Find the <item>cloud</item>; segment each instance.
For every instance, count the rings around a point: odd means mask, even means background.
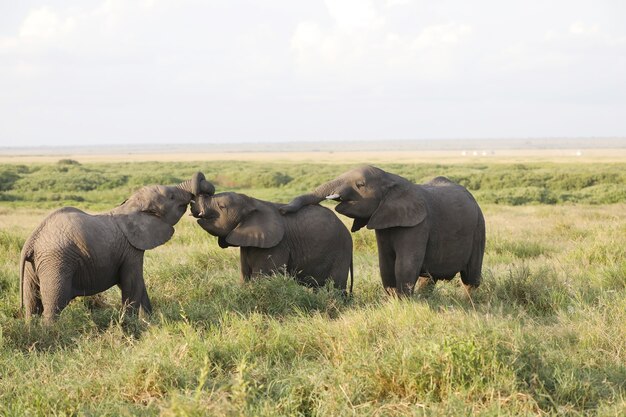
[[[324,0],[329,14],[334,21],[337,27],[341,30],[351,31],[362,28],[366,28],[378,25],[383,24],[382,19],[377,10],[372,0]]]
[[[128,140],[201,136],[206,139],[299,137],[306,131],[307,138],[348,136],[358,139],[361,133],[381,137],[449,136],[455,114],[472,114],[486,122],[474,122],[479,130],[493,122],[488,131],[509,131],[498,119],[514,121],[503,109],[517,109],[538,115],[533,109],[550,107],[546,103],[579,103],[578,108],[590,108],[590,114],[602,114],[604,107],[591,108],[591,103],[606,106],[624,102],[626,95],[623,75],[626,71],[626,34],[618,22],[624,11],[610,2],[599,0],[603,7],[559,0],[504,4],[485,0],[436,2],[412,0],[292,0],[207,2],[195,0],[55,0],[31,0],[22,7],[0,6],[3,26],[0,37],[0,140],[28,138],[66,137]],[[598,126],[590,119],[588,132]]]
[[[458,47],[470,40],[473,30],[470,24],[451,21],[439,24],[403,26],[396,23],[398,16],[394,14],[391,6],[403,6],[409,2],[396,3],[390,2],[379,8],[373,1],[343,0],[326,0],[326,5],[330,23],[309,20],[298,23],[291,39],[296,73],[300,76],[309,79],[333,77],[335,88],[341,88],[347,84],[373,84],[391,81],[395,83],[403,79],[424,80],[445,79],[455,72],[460,58]]]
[[[32,38],[49,39],[63,33],[66,33],[71,30],[72,23],[71,19],[64,20],[62,21],[57,14],[46,7],[42,7],[34,10],[25,18],[21,26],[19,33],[19,38]]]
[[[544,37],[545,41],[555,45],[560,43],[563,44],[577,45],[582,47],[603,45],[609,47],[626,45],[626,36],[616,36],[605,30],[598,24],[591,24],[580,21],[576,21],[571,23],[566,30],[551,30],[547,31]]]
[[[420,34],[415,39],[413,43],[416,48],[438,47],[451,45],[456,45],[465,40],[472,34],[472,27],[466,24],[458,24],[454,22],[441,25],[434,25],[424,28]]]
[[[387,7],[404,6],[412,3],[415,0],[386,0],[385,3],[385,4]]]

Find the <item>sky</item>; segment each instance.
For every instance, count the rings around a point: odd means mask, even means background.
[[[233,0],[211,1],[187,0],[0,0],[0,146],[71,145],[169,143],[393,140],[453,138],[590,137],[626,136],[626,1],[620,0],[471,0]]]

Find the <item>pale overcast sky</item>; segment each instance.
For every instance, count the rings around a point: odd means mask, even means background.
[[[491,0],[233,0],[211,1],[189,0],[0,0],[0,146],[148,143],[350,140],[457,138],[626,136],[626,0],[535,0],[513,1]]]

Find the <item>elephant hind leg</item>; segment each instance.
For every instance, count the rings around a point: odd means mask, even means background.
[[[28,319],[35,315],[40,316],[43,312],[43,306],[40,291],[39,280],[34,270],[32,263],[26,262],[24,266],[24,271],[22,292],[25,318]]]
[[[46,323],[51,323],[55,321],[58,315],[69,303],[73,297],[72,290],[73,272],[61,270],[50,271],[40,274],[40,283],[41,299],[43,306],[43,315]]]
[[[143,255],[136,258],[132,261],[128,261],[120,268],[120,280],[118,285],[121,291],[122,299],[122,303],[127,312],[137,313],[141,310],[148,314],[152,312],[152,308],[143,277]]]
[[[476,288],[480,286],[481,281],[482,259],[482,252],[479,254],[475,251],[472,255],[469,262],[466,266],[460,273],[462,282],[466,287],[471,288]]]
[[[334,284],[334,288],[340,290],[345,294],[347,294],[347,284],[349,275],[350,267],[350,263],[345,260],[343,256],[338,256],[334,262],[331,269],[328,278],[332,280]]]
[[[483,215],[479,211],[478,223],[474,233],[472,252],[469,260],[465,268],[461,272],[461,279],[467,289],[476,288],[480,285],[481,281],[482,266],[485,247],[485,224]]]
[[[430,275],[426,276],[422,276],[418,277],[415,288],[416,292],[425,296],[431,295],[434,291],[435,286],[436,282]]]
[[[474,242],[474,246],[469,261],[465,267],[461,272],[461,280],[466,287],[472,288],[476,288],[480,285],[481,281],[482,266],[484,251],[484,238],[481,242]]]

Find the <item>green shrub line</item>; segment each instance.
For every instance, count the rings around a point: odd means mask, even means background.
[[[262,196],[283,201],[307,191],[353,167],[347,164],[275,163],[225,161],[209,162],[160,162],[80,164],[71,160],[60,160],[57,164],[0,165],[0,202],[60,202],[92,204],[120,201],[133,190],[147,184],[173,184],[189,178],[199,169],[221,190],[245,191],[250,189],[259,190]],[[426,182],[442,174],[466,187],[477,197],[478,202],[511,205],[579,203],[592,204],[610,204],[626,201],[626,164],[562,164],[538,163],[534,164],[450,165],[436,164],[379,164],[380,167],[419,183]]]

